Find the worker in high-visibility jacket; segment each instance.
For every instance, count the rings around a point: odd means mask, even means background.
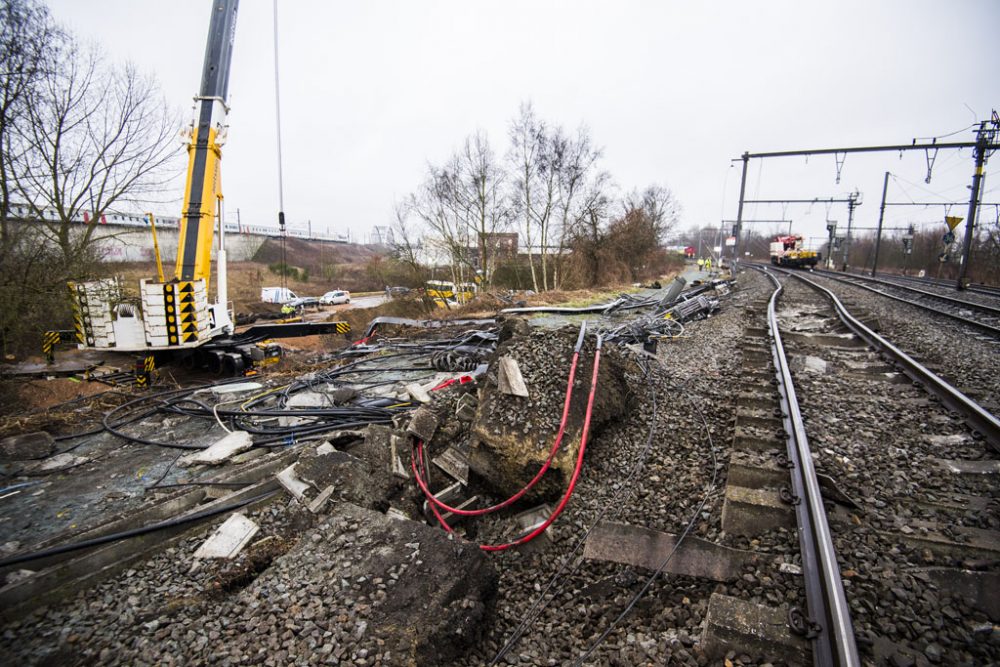
[[[699,271],[703,271],[705,262],[704,258],[698,258],[697,263],[699,270]]]
[[[705,271],[711,273],[712,269],[712,261],[710,257],[705,259]]]

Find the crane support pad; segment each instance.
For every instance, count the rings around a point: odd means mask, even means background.
[[[288,338],[322,334],[346,334],[350,332],[350,325],[345,322],[300,322],[287,324],[264,324],[254,325],[242,332],[220,342],[222,346],[251,343],[272,338]],[[214,342],[206,346],[206,348],[218,346]]]

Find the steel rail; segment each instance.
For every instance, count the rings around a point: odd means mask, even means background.
[[[819,666],[838,665],[842,667],[860,667],[861,663],[840,570],[812,457],[790,370],[783,346],[776,313],[776,303],[784,288],[775,276],[762,267],[754,267],[766,274],[776,287],[768,303],[768,323],[770,344],[782,409],[784,428],[787,434],[787,454],[792,469],[791,476],[806,592],[808,619],[804,628],[812,640],[813,664]]]
[[[918,288],[905,285],[883,279],[866,276],[860,276],[856,274],[846,274],[851,277],[867,282],[885,285],[910,292],[933,298],[983,313],[992,317],[1000,317],[1000,308],[968,301]],[[828,277],[843,277],[843,274],[821,269],[814,269],[814,273]]]
[[[1000,451],[1000,419],[991,413],[936,374],[912,358],[903,351],[852,316],[832,291],[799,274],[778,269],[783,273],[792,276],[805,283],[831,300],[840,319],[851,331],[866,341],[868,345],[884,354],[897,364],[911,380],[918,382],[950,409],[964,416],[967,424],[976,432],[983,436],[995,450]]]
[[[906,281],[936,287],[943,287],[955,290],[954,280],[945,280],[927,277],[922,278],[915,276],[902,275],[883,272],[879,271],[878,276],[891,281],[898,280]],[[969,284],[965,289],[967,292],[979,294],[996,298],[1000,298],[1000,287],[982,284]]]
[[[876,294],[910,305],[923,309],[935,314],[947,317],[964,324],[983,331],[995,337],[1000,338],[1000,328],[950,312],[936,309],[924,303],[909,300],[852,280],[853,277],[863,281],[870,281],[874,279],[851,274],[844,276],[834,272],[814,271],[825,278],[870,291]],[[911,290],[912,288],[887,281],[878,281],[903,290]],[[950,298],[942,295],[934,295],[946,299]],[[915,290],[922,293],[931,294],[920,290]],[[967,305],[967,302],[960,302]]]

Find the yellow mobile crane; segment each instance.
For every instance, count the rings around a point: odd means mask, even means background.
[[[258,325],[236,335],[228,304],[220,162],[227,131],[226,119],[229,109],[226,103],[237,10],[239,0],[214,0],[195,119],[189,132],[187,181],[180,225],[179,245],[173,279],[164,280],[161,267],[157,280],[141,280],[139,300],[126,298],[116,279],[71,283],[76,342],[81,349],[94,348],[146,353],[148,369],[151,355],[179,357],[195,365],[206,365],[221,372],[237,374],[280,357],[280,347],[261,344],[265,339],[326,333],[348,333],[349,326],[342,322]],[[219,223],[218,271],[215,301],[209,299],[212,248],[217,219]],[[45,351],[51,359],[51,346]]]

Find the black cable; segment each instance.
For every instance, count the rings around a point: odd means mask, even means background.
[[[695,404],[690,395],[686,394],[688,401],[698,414],[703,425],[710,448],[712,463],[712,478],[700,503],[693,513],[684,530],[678,538],[670,552],[664,559],[642,587],[632,598],[620,614],[585,652],[574,661],[573,666],[578,667],[591,655],[617,626],[630,612],[670,562],[681,544],[691,531],[697,519],[715,488],[718,480],[718,462],[716,450],[709,425],[703,413]]]
[[[653,438],[656,431],[656,422],[658,411],[655,386],[650,385],[650,395],[652,399],[653,407],[651,424],[644,447],[628,476],[601,510],[564,560],[560,567],[552,576],[531,606],[518,626],[502,648],[493,658],[490,665],[496,665],[514,648],[530,624],[535,620],[554,598],[554,596],[545,601],[546,596],[556,583],[566,572],[567,568],[593,531],[612,507],[616,507],[616,511],[612,518],[617,517],[624,510],[624,506],[628,501],[628,496],[634,492],[635,486],[632,482],[639,472],[644,468],[650,452]],[[647,380],[650,375],[650,370],[642,358],[644,376]],[[567,574],[572,575],[579,568],[580,562]],[[619,497],[624,491],[625,497],[619,503]]]
[[[164,487],[159,487],[160,483],[164,480],[167,475],[183,454],[184,453],[179,453],[168,465],[164,471],[156,481],[144,488],[144,492],[156,488],[166,488]]]
[[[183,482],[159,485],[155,487],[147,487],[147,489],[153,489],[160,490],[165,489],[206,486],[211,487],[234,488],[242,488],[251,485],[253,482],[221,482],[199,481],[193,481],[191,482]]]
[[[231,503],[223,506],[217,507],[184,517],[177,517],[145,526],[85,540],[80,542],[53,547],[34,552],[10,557],[0,560],[0,567],[4,567],[80,550],[124,539],[143,535],[165,529],[180,526],[214,516],[255,503],[276,494],[279,490],[273,490]]]

